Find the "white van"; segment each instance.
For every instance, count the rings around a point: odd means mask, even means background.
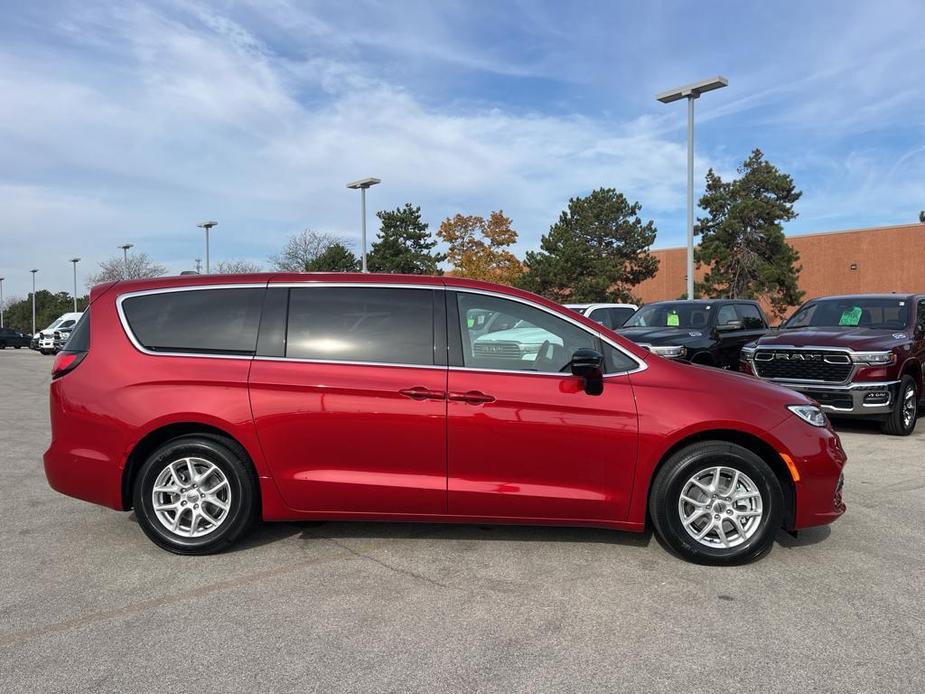
[[[638,305],[626,303],[592,303],[590,304],[564,304],[569,308],[612,329],[620,328],[626,320],[638,310]]]
[[[71,329],[84,313],[80,312],[70,312],[62,315],[46,328],[37,333],[38,341],[37,349],[43,354],[50,354],[54,353],[54,333],[56,329]]]

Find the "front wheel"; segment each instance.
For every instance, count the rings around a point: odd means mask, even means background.
[[[660,469],[651,487],[649,501],[650,513],[656,531],[665,544],[684,558],[697,563],[723,565],[746,563],[760,557],[770,549],[782,519],[783,497],[779,481],[763,459],[743,446],[722,441],[710,441],[690,445],[673,454]]]
[[[910,375],[906,375],[901,378],[898,398],[894,405],[893,410],[883,424],[882,429],[884,433],[897,436],[908,436],[914,431],[917,419],[918,409],[918,394],[914,380]]]
[[[258,513],[258,486],[245,452],[233,442],[208,436],[185,436],[167,442],[152,453],[143,464],[136,479],[133,501],[139,523],[148,537],[160,547],[177,554],[208,554],[222,550],[242,536],[255,523]]]

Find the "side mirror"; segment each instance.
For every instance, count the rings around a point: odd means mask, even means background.
[[[719,332],[725,332],[738,330],[742,329],[743,325],[742,321],[738,320],[733,320],[726,323],[717,325],[715,329]]]
[[[570,363],[571,373],[583,379],[585,391],[588,395],[600,395],[603,391],[603,355],[595,350],[588,348],[580,348],[574,352]]]

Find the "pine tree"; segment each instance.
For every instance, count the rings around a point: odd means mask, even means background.
[[[419,207],[413,207],[410,203],[390,211],[384,210],[376,213],[381,222],[380,230],[367,258],[368,269],[373,272],[433,275],[440,273],[438,265],[447,257],[442,254],[432,252],[438,242],[429,233],[428,224],[422,221]]]
[[[699,248],[695,252],[696,263],[709,266],[702,282],[698,284],[698,293],[714,298],[766,298],[777,315],[783,315],[789,307],[799,304],[803,293],[798,286],[798,275],[803,267],[797,265],[800,254],[786,242],[781,223],[795,218],[794,204],[801,196],[791,177],[766,160],[760,149],[755,149],[737,170],[740,177],[725,183],[711,168],[706,175],[706,190],[699,203],[708,216],[698,219]]]
[[[656,274],[659,260],[648,252],[657,232],[652,220],[643,223],[638,214],[641,209],[640,203],[630,203],[624,195],[611,188],[601,188],[584,197],[572,198],[558,220],[542,238],[540,252],[528,252],[525,259],[526,271],[519,286],[561,302],[636,301],[631,291],[634,286]]]
[[[356,256],[344,245],[338,242],[333,242],[327,248],[313,259],[305,261],[303,269],[307,272],[354,272],[359,270],[359,262]]]

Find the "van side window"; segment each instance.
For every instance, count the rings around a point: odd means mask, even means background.
[[[336,361],[415,365],[434,365],[434,291],[429,289],[415,289],[372,287],[307,287],[291,289],[286,345],[286,356],[290,358]]]
[[[159,292],[125,298],[121,305],[129,328],[142,346],[151,351],[212,354],[251,355],[255,352],[260,311],[265,288],[237,288]]]
[[[461,338],[461,366],[488,370],[527,371],[554,373],[562,371],[567,367],[575,350],[582,347],[599,349],[597,337],[573,324],[550,313],[519,302],[480,294],[458,292],[456,296],[458,313],[458,327],[451,325],[449,330],[458,330]],[[502,330],[483,332],[475,328],[472,318],[487,312],[491,313],[490,322],[495,315],[508,327]]]

